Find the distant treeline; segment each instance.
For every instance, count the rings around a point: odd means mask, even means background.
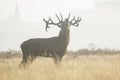
[[[88,55],[86,56],[93,55],[111,55],[120,54],[120,50],[110,49],[78,49],[80,50],[73,52],[75,51],[70,51],[66,54],[75,56],[84,55]]]
[[[11,50],[7,50],[9,51],[0,51],[0,58],[7,58],[5,59],[9,58],[20,57],[22,56],[21,51]]]
[[[86,49],[80,49],[77,51],[69,51],[65,54],[69,56],[75,56],[73,57],[83,55],[89,56],[90,55],[111,55],[120,54],[120,50],[116,50],[112,49],[114,50],[108,49],[95,49],[97,50],[91,49],[92,50]],[[22,52],[20,51],[13,50],[9,50],[7,51],[0,51],[0,58],[7,58],[5,59],[9,58],[20,57],[22,57]]]

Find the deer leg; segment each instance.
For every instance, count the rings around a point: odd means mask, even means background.
[[[53,58],[54,63],[57,64],[58,64],[58,62],[57,58]]]
[[[62,54],[61,53],[55,54],[55,57],[53,59],[55,64],[60,64],[60,62],[62,61],[62,57],[65,55],[66,51],[62,52]],[[60,55],[61,54],[61,55]]]
[[[35,55],[31,55],[30,62],[31,63],[35,60],[36,56]]]
[[[60,61],[61,63],[62,58],[53,58],[55,65],[57,68],[60,66]]]
[[[19,63],[19,68],[25,68],[25,66],[27,62],[26,56],[25,58],[23,55],[23,58],[20,64]]]
[[[23,54],[23,58],[20,64],[19,65],[20,69],[21,67],[26,68],[26,66],[28,62],[29,55],[27,55]]]
[[[53,58],[55,64],[59,64],[61,62],[62,58],[62,57],[58,55],[54,55],[56,56]]]

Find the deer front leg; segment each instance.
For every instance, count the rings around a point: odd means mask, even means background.
[[[55,64],[60,64],[61,60],[62,62],[62,57],[59,55],[55,55],[53,59]]]

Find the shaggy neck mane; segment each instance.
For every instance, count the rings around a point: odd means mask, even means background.
[[[60,31],[59,35],[58,36],[59,41],[60,45],[62,45],[63,48],[67,48],[68,44],[69,44],[69,40],[70,36],[69,37],[70,33],[69,35],[69,29],[64,29],[63,27]]]

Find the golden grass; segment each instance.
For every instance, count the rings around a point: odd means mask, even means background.
[[[100,56],[98,55],[88,56],[88,57],[83,55],[75,58],[70,58],[72,57],[66,56],[64,57],[62,62],[60,66],[58,67],[55,66],[52,59],[48,58],[38,58],[27,68],[29,69],[19,69],[18,66],[21,60],[21,59],[16,58],[10,59],[0,59],[0,80],[120,80],[120,55],[104,55]]]

